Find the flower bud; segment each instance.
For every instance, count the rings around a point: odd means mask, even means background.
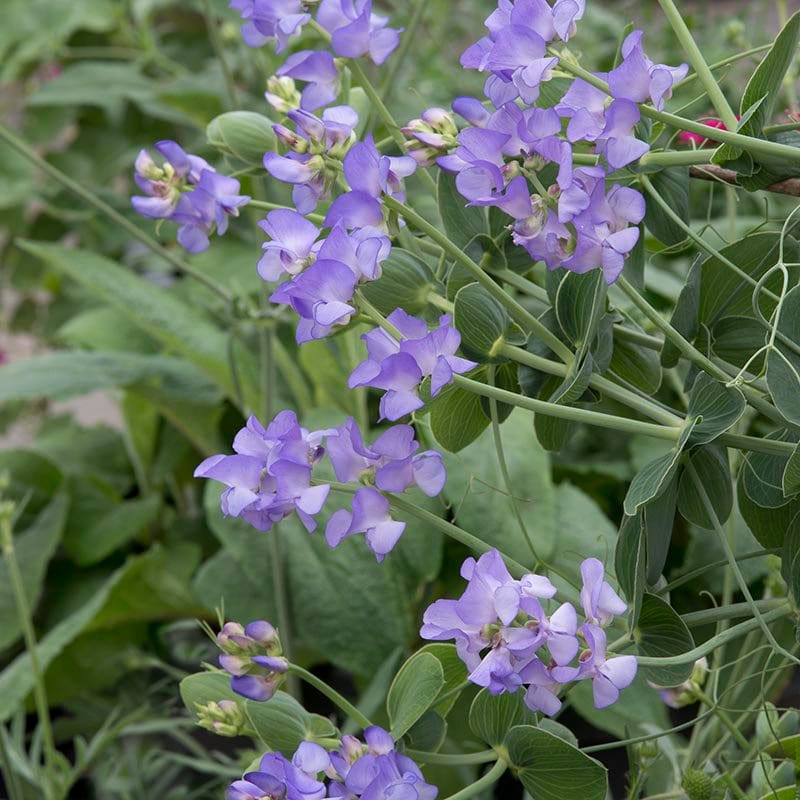
[[[273,131],[276,137],[277,141],[284,145],[288,150],[302,154],[307,152],[309,148],[309,144],[308,140],[298,135],[298,134],[282,124],[274,124]]]
[[[276,143],[272,123],[267,117],[256,113],[244,111],[225,112],[211,121],[206,129],[208,143],[223,153],[234,157],[249,164],[259,164],[265,152],[274,151]]]
[[[300,108],[301,93],[296,89],[295,81],[291,77],[274,75],[267,80],[267,89],[265,96],[268,103],[279,112],[283,113]]]
[[[223,653],[219,656],[219,665],[231,675],[231,687],[234,692],[250,699],[259,701],[268,700],[276,691],[288,669],[289,663],[282,655],[282,648],[277,630],[268,622],[259,619],[243,627],[238,623],[230,622],[225,624],[217,637],[217,643]]]
[[[248,734],[251,730],[243,711],[235,701],[229,700],[223,700],[218,702],[212,701],[204,705],[197,704],[198,726],[222,736],[231,737]]]
[[[454,137],[458,135],[458,130],[452,115],[447,110],[437,107],[427,109],[421,116],[421,119],[431,127],[435,131],[442,134]]]

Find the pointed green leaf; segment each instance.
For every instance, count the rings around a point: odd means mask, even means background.
[[[534,725],[537,717],[525,704],[523,691],[491,695],[487,689],[481,689],[475,697],[469,710],[469,725],[473,734],[493,748],[503,745],[510,730],[517,725]]]
[[[711,500],[717,519],[722,523],[726,522],[731,513],[733,504],[733,488],[726,449],[715,446],[706,446],[690,451],[687,457],[701,478],[707,497]],[[678,507],[683,517],[697,526],[710,530],[714,528],[714,524],[707,511],[703,499],[699,493],[695,482],[687,470],[681,474],[678,497]]]
[[[412,253],[399,248],[393,248],[388,258],[382,262],[381,276],[378,280],[366,283],[360,289],[366,298],[371,303],[383,314],[387,316],[398,307],[413,315],[421,314],[429,308],[428,296],[432,291],[441,292],[443,288],[436,278],[428,265]]]
[[[524,342],[524,336],[519,328],[514,324],[501,304],[477,283],[470,283],[459,290],[455,297],[454,323],[461,335],[461,347],[465,355],[469,358],[482,363],[499,363],[509,360],[497,351],[505,343],[519,344]]]
[[[635,636],[640,655],[659,658],[676,656],[692,650],[695,645],[690,631],[677,612],[666,602],[657,595],[645,594]],[[688,679],[694,665],[689,664],[654,667],[648,667],[644,671],[647,678],[660,686],[675,686]]]
[[[653,186],[660,195],[686,224],[690,225],[689,202],[689,168],[673,167],[658,172],[650,176]],[[687,239],[685,231],[654,202],[648,202],[645,220],[645,225],[654,237],[666,245],[671,246],[679,245]]]
[[[741,417],[746,407],[746,402],[742,393],[738,388],[727,387],[704,372],[700,372],[694,382],[689,394],[687,418],[697,420],[691,433],[692,444],[704,444],[713,440],[733,426]]]
[[[617,541],[615,556],[615,572],[621,588],[629,604],[628,617],[629,624],[632,628],[637,622],[645,589],[646,549],[646,538],[640,515],[624,517]]]
[[[444,672],[440,662],[432,653],[420,652],[410,657],[398,672],[389,690],[386,704],[393,738],[398,741],[411,728],[434,703],[444,684]]]
[[[477,235],[489,233],[488,219],[485,208],[473,206],[467,206],[467,201],[457,190],[454,176],[440,169],[437,184],[437,191],[439,210],[448,238],[455,244],[463,249]]]
[[[533,800],[564,800],[568,798],[579,798],[583,800],[604,800],[608,789],[608,779],[605,767],[562,739],[540,728],[523,725],[511,729],[506,739],[506,743],[512,768]]]

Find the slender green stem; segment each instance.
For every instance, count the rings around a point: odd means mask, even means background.
[[[657,739],[673,734],[694,726],[705,717],[710,716],[712,712],[709,710],[691,720],[673,727],[668,730],[661,730],[655,733],[647,734],[622,740],[616,740],[611,742],[580,748],[586,753],[601,752]]]
[[[669,592],[701,576],[707,572],[716,569],[727,566],[729,562],[726,558],[688,572],[663,586],[664,587],[655,590],[655,593],[661,595]],[[737,555],[737,561],[741,562],[743,561],[774,554],[781,555],[782,549],[762,549],[744,554]]]
[[[309,671],[291,662],[288,669],[289,673],[293,674],[314,688],[330,700],[344,713],[364,729],[371,726],[372,722],[354,705],[327,683]]]
[[[589,385],[606,396],[616,400],[630,408],[664,425],[673,426],[682,424],[683,420],[680,416],[664,410],[649,400],[641,397],[632,392],[597,374],[593,374],[590,380]],[[498,350],[499,354],[506,356],[512,360],[551,375],[566,376],[568,370],[566,366],[535,355],[521,348],[510,345],[502,345]]]
[[[652,323],[663,332],[665,336],[681,353],[686,358],[709,375],[725,384],[729,383],[730,379],[727,373],[704,355],[686,339],[666,320],[659,314],[624,276],[620,276],[617,281],[617,285]],[[750,404],[758,411],[774,421],[784,424],[782,417],[775,407],[764,398],[753,388],[744,383],[740,388]],[[733,433],[727,436],[732,437]]]
[[[490,787],[495,784],[506,770],[508,766],[506,762],[502,760],[498,760],[490,770],[478,780],[456,793],[449,796],[446,800],[465,800],[480,794]]]
[[[718,779],[729,788],[733,796],[738,800],[749,800],[748,796],[741,788],[731,775],[726,772],[722,772]]]
[[[724,67],[771,49],[772,43],[761,45],[733,55],[709,65],[709,69],[713,71],[724,68]],[[698,74],[693,72],[672,88],[676,90],[698,79]]]
[[[19,775],[12,765],[8,752],[7,739],[7,732],[5,726],[0,726],[0,775],[4,780],[9,797],[8,800],[26,800],[20,784]]]
[[[495,448],[503,482],[514,514],[524,539],[527,543],[535,562],[532,572],[537,572],[543,563],[537,552],[532,536],[522,516],[510,477],[505,456],[500,427],[497,403],[496,399],[490,397],[489,401],[492,431]],[[495,386],[495,367],[491,366],[489,370],[489,379],[490,385]]]
[[[288,351],[277,335],[273,343],[275,361],[282,377],[291,392],[299,411],[302,416],[313,408],[314,402],[311,391],[297,366],[297,362]]]
[[[716,141],[733,145],[748,151],[755,155],[768,156],[786,159],[792,163],[800,163],[800,149],[713,127],[666,112],[660,111],[646,104],[640,104],[639,108],[642,115],[679,130],[696,133],[711,141]],[[610,96],[608,83],[576,64],[562,58],[560,68],[596,87]],[[557,51],[552,51],[557,55]]]
[[[18,620],[22,630],[34,683],[34,696],[43,745],[45,786],[47,797],[56,798],[55,779],[55,763],[56,751],[43,672],[39,660],[37,650],[37,641],[23,578],[16,557],[13,539],[12,526],[13,505],[3,500],[0,504],[0,548],[6,560],[12,592],[16,603]]]
[[[251,200],[248,206],[252,208],[262,209],[267,211],[280,210],[296,210],[288,206],[261,200]],[[304,216],[316,225],[321,225],[324,221],[324,215],[310,213]]]
[[[643,155],[639,161],[640,166],[658,166],[662,167],[683,166],[694,166],[708,164],[713,153],[713,150],[707,149],[686,149],[688,150],[668,151],[651,151]]]
[[[494,397],[498,401],[526,409],[547,416],[633,434],[640,434],[663,440],[677,442],[681,433],[681,427],[660,425],[634,420],[594,411],[551,403],[528,397],[482,383],[456,374],[453,379],[455,384],[466,390],[488,398]]]
[[[479,555],[496,548],[512,574],[518,578],[530,572],[529,569],[495,547],[452,523],[394,494],[388,494],[387,498],[391,506],[398,511],[411,515],[447,536],[460,543]],[[355,485],[336,482],[328,482],[332,489],[344,493],[353,494],[358,491],[360,487]]]
[[[42,158],[8,128],[0,122],[0,140],[4,141],[24,158],[35,165],[51,178],[68,190],[96,209],[129,235],[139,241],[157,255],[163,258],[178,270],[201,283],[228,303],[233,300],[233,295],[223,286],[162,245],[93,193]]]
[[[694,484],[704,508],[711,522],[725,553],[738,585],[751,609],[752,613],[762,630],[766,638],[776,651],[791,661],[800,664],[800,660],[788,652],[777,641],[765,621],[765,616],[761,614],[753,598],[746,581],[737,562],[732,548],[725,531],[718,518],[715,510],[702,481],[691,461],[687,461],[686,469]]]
[[[695,688],[694,691],[695,696],[705,705],[712,710],[724,727],[728,730],[745,753],[749,749],[749,744],[747,740],[734,724],[726,712],[710,697],[699,689]]]
[[[498,757],[496,751],[490,749],[473,753],[460,754],[438,753],[410,749],[406,749],[403,753],[418,763],[447,766],[478,765],[497,761]]]
[[[380,87],[380,94],[382,101],[388,99],[394,87],[398,75],[409,54],[411,48],[415,42],[416,33],[421,23],[425,10],[428,5],[427,0],[412,0],[409,4],[411,13],[410,18],[401,38],[400,46],[391,59],[388,71]]]
[[[764,126],[763,131],[764,135],[769,136],[778,133],[792,131],[796,130],[800,127],[800,123],[796,122],[784,123],[768,126]]]
[[[714,76],[700,49],[691,34],[682,15],[672,0],[659,0],[659,3],[703,86],[719,116],[722,121],[730,131],[735,131],[739,125],[736,115],[724,95],[718,82]]]
[[[209,38],[223,75],[229,107],[231,111],[239,108],[235,84],[232,72],[226,57],[220,34],[220,22],[216,17],[210,0],[203,0],[204,15]]]
[[[692,663],[731,641],[760,628],[762,621],[765,624],[790,615],[794,613],[788,601],[783,606],[771,610],[762,615],[760,619],[750,619],[729,628],[721,633],[710,638],[702,644],[680,655],[665,657],[658,657],[636,656],[641,667],[656,666],[671,666]]]
[[[566,363],[571,363],[574,354],[533,315],[508,294],[474,261],[462,250],[455,245],[448,237],[411,208],[391,197],[386,196],[384,200],[385,205],[399,214],[408,222],[427,235],[460,264],[470,272],[477,282],[502,304],[513,318],[544,342],[554,353]]]
[[[682,619],[688,627],[695,627],[732,619],[747,617],[753,613],[749,603],[735,603],[680,615]],[[768,598],[754,602],[760,612],[768,611],[785,605],[785,600],[781,598]]]

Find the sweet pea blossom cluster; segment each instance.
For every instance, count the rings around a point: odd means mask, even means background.
[[[145,217],[153,219],[167,219],[179,224],[177,236],[179,244],[190,253],[200,253],[210,246],[209,236],[215,229],[218,236],[227,232],[229,216],[238,217],[240,208],[250,202],[250,197],[239,195],[240,185],[236,179],[219,174],[203,158],[188,154],[174,141],[164,140],[154,146],[164,161],[160,166],[146,149],[141,150],[135,162],[134,180],[144,195],[133,197],[131,201],[135,211]]]
[[[563,704],[557,695],[565,683],[591,679],[595,706],[599,709],[612,705],[635,678],[638,664],[634,656],[608,656],[605,628],[616,616],[624,613],[627,607],[605,579],[603,564],[596,558],[586,559],[581,566],[583,585],[580,596],[585,621],[579,627],[577,612],[570,603],[562,603],[548,616],[542,602],[556,597],[556,587],[544,576],[528,573],[518,580],[512,577],[498,552],[492,549],[478,559],[468,558],[461,567],[461,575],[469,584],[459,600],[440,599],[426,609],[420,634],[422,638],[437,641],[455,640],[458,654],[469,670],[469,680],[496,695],[526,687],[525,702],[533,710],[553,717]]]
[[[300,107],[307,111],[313,111],[329,105],[335,101],[340,89],[340,76],[335,57],[358,58],[367,55],[377,65],[381,65],[398,46],[400,30],[388,27],[388,18],[372,12],[372,0],[320,0],[316,14],[316,25],[329,35],[333,53],[327,50],[304,50],[291,54],[277,72],[277,76],[290,78],[306,83],[300,97]],[[318,3],[299,0],[231,0],[230,7],[238,10],[244,22],[241,29],[244,42],[251,47],[260,47],[274,39],[276,54],[285,51],[291,38],[301,32],[304,25],[312,21],[311,9]]]
[[[257,770],[246,773],[242,779],[232,782],[226,793],[227,800],[322,800],[326,798],[345,798],[349,800],[382,800],[392,798],[399,800],[435,800],[439,789],[427,783],[415,762],[395,750],[392,738],[386,731],[376,726],[369,726],[364,732],[364,742],[351,735],[342,736],[340,748],[330,753],[318,744],[306,741],[301,744],[290,760],[279,753],[267,753],[262,757]]]
[[[216,637],[216,643],[222,652],[219,658],[219,665],[231,675],[231,689],[241,696],[257,701],[264,701],[271,698],[279,686],[288,667],[288,661],[282,657],[282,649],[278,633],[269,622],[261,620],[252,622],[245,626],[235,622],[226,622]]]
[[[642,31],[634,31],[623,41],[620,64],[609,73],[597,73],[595,77],[608,83],[611,96],[585,80],[575,79],[559,102],[549,107],[537,106],[542,84],[550,80],[559,62],[554,44],[572,37],[585,8],[582,0],[558,0],[552,7],[544,0],[500,0],[498,8],[485,20],[488,34],[462,54],[461,65],[487,74],[484,90],[490,108],[475,98],[464,97],[454,100],[453,110],[469,124],[454,137],[451,121],[443,118],[441,109],[431,109],[405,128],[409,152],[424,165],[435,161],[443,169],[456,174],[456,186],[469,205],[498,207],[514,221],[509,225],[513,242],[526,250],[534,261],[543,261],[550,270],[560,267],[580,274],[600,267],[608,283],[615,282],[640,235],[638,226],[645,214],[645,201],[638,191],[615,183],[609,187],[608,176],[642,157],[650,146],[636,137],[635,128],[641,117],[637,103],[649,101],[660,110],[675,84],[686,76],[689,66],[672,67],[653,63],[642,50]],[[598,158],[597,165],[574,166],[573,146],[580,143],[593,149]],[[543,179],[555,170],[555,178],[546,186]]]
[[[405,529],[405,522],[392,520],[387,494],[402,493],[415,486],[430,498],[441,493],[447,478],[440,452],[432,450],[421,451],[412,426],[396,425],[382,432],[371,445],[367,446],[354,419],[350,418],[336,428],[313,431],[301,427],[294,411],[281,411],[265,428],[253,415],[232,442],[235,454],[210,456],[197,467],[194,476],[216,480],[228,487],[221,493],[220,504],[224,516],[240,517],[258,530],[267,531],[294,512],[308,531],[313,532],[317,526],[315,516],[322,510],[330,491],[330,484],[313,482],[313,471],[327,451],[338,480],[361,486],[354,493],[351,510],[339,509],[330,517],[326,530],[326,541],[334,548],[344,539],[356,533],[364,533],[368,547],[380,562],[392,550]]]

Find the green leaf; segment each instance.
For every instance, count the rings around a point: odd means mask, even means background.
[[[488,217],[484,208],[473,206],[467,206],[467,201],[461,196],[456,187],[454,176],[440,169],[437,184],[437,191],[439,210],[448,238],[459,247],[463,249],[470,243],[475,236],[489,233]]]
[[[429,308],[428,296],[432,292],[441,292],[443,287],[436,279],[429,266],[410,252],[397,248],[393,248],[390,255],[382,264],[382,274],[378,280],[364,284],[361,288],[363,294],[381,313],[387,316],[398,307],[415,316],[421,314]]]
[[[447,732],[447,722],[438,712],[430,710],[426,712],[405,735],[405,740],[410,748],[427,752],[437,752],[444,743]]]
[[[689,168],[673,167],[658,172],[649,176],[654,188],[686,225],[690,225],[689,200]],[[668,246],[679,245],[687,239],[685,231],[654,202],[648,202],[644,221],[647,228],[659,241]]]
[[[484,412],[480,399],[477,395],[453,385],[444,388],[431,406],[430,416],[431,430],[437,442],[446,450],[452,453],[461,451],[479,437],[489,424],[489,419]]]
[[[235,381],[230,369],[228,353],[228,336],[199,313],[162,288],[143,280],[114,262],[88,251],[72,250],[56,245],[18,240],[16,244],[19,248],[69,276],[90,292],[104,300],[164,345],[194,364],[231,397],[236,397]],[[235,351],[236,362],[246,401],[252,407],[257,407],[259,395],[255,357],[238,347]]]
[[[786,533],[783,544],[783,550],[781,564],[781,573],[796,603],[800,600],[800,517],[795,516]]]
[[[501,363],[509,359],[498,354],[499,348],[505,343],[522,344],[525,338],[520,329],[514,324],[501,304],[490,295],[487,290],[475,282],[461,288],[455,296],[454,324],[461,334],[461,348],[468,358],[484,363]]]
[[[127,353],[81,352],[57,352],[32,357],[0,367],[0,402],[45,398],[56,400],[87,394],[96,390],[147,382],[151,382],[167,395],[179,400],[193,399],[199,402],[218,403],[219,396],[214,386],[186,362],[167,356],[143,355]]]
[[[788,505],[792,501],[783,490],[784,475],[789,466],[790,458],[779,455],[763,453],[747,453],[739,472],[740,484],[749,499],[762,508],[773,509]],[[795,442],[797,437],[786,431],[775,431],[767,434],[766,440]]]
[[[616,530],[591,498],[567,482],[555,486],[551,478],[550,459],[537,442],[530,425],[530,415],[517,408],[499,430],[514,496],[527,530],[531,533],[539,556],[565,574],[578,579],[580,559],[593,555],[603,559],[614,543]],[[448,474],[444,494],[456,523],[524,564],[533,564],[531,549],[522,533],[503,480],[491,431],[485,431],[480,438],[456,455],[445,454],[444,458]]]
[[[606,310],[607,285],[600,270],[593,270],[584,274],[566,272],[558,286],[554,307],[558,322],[563,332],[576,347],[580,348],[589,345],[597,332],[600,320]]]
[[[195,567],[197,551],[193,546],[166,548],[156,546],[143,555],[130,558],[125,565],[116,570],[85,604],[58,623],[38,640],[37,657],[41,669],[46,670],[68,646],[86,631],[108,628],[135,621],[189,618],[208,613],[196,601],[186,586],[188,575]],[[24,700],[35,684],[28,653],[22,653],[0,673],[0,721],[6,721]]]
[[[302,742],[317,737],[333,737],[337,735],[336,729],[328,719],[308,712],[295,700],[283,691],[278,691],[268,702],[256,702],[244,699],[230,690],[230,677],[224,672],[208,672],[191,675],[181,681],[180,686],[181,696],[186,707],[196,719],[198,707],[222,700],[234,701],[242,708],[263,744],[272,750],[278,751],[290,758]]]
[[[444,673],[440,661],[432,653],[420,652],[410,657],[400,669],[390,687],[386,703],[393,738],[399,741],[431,707],[434,703],[444,685]]]
[[[57,548],[65,525],[68,506],[68,496],[64,494],[57,494],[49,505],[44,508],[29,528],[14,537],[14,546],[15,556],[22,575],[22,580],[29,608],[34,612],[42,592],[46,571],[50,560]],[[0,561],[0,652],[12,644],[21,636],[22,630],[19,621],[19,613],[8,570],[8,561],[3,557]]]
[[[790,498],[800,493],[800,445],[797,445],[786,464],[781,481],[782,490],[785,497]]]
[[[673,449],[645,465],[634,477],[629,486],[624,503],[625,513],[629,516],[633,516],[643,507],[663,493],[677,472],[680,457],[692,432],[692,424],[683,429],[680,438]]]
[[[445,718],[457,701],[459,696],[454,690],[466,682],[468,672],[456,649],[455,645],[446,643],[432,643],[425,646],[418,651],[428,653],[435,656],[439,661],[443,670],[444,682],[439,697],[443,697],[451,692],[455,692],[445,699],[437,700],[434,709]]]
[[[733,426],[741,417],[746,407],[746,402],[742,393],[738,388],[727,387],[704,372],[699,372],[689,393],[687,418],[697,420],[691,432],[691,444],[705,444],[712,441]]]
[[[272,121],[263,115],[247,111],[230,111],[222,114],[213,119],[206,128],[207,143],[225,154],[236,158],[246,163],[261,165],[265,153],[276,151],[276,140]]]
[[[783,546],[785,533],[791,524],[796,514],[800,512],[800,499],[795,498],[783,506],[775,508],[769,508],[761,506],[750,497],[745,489],[744,482],[740,476],[737,488],[737,497],[739,509],[747,525],[755,538],[763,548],[779,548]],[[745,471],[746,467],[742,467],[742,475]]]
[[[6,498],[18,504],[23,504],[21,517],[16,521],[19,528],[31,524],[38,513],[48,504],[59,489],[63,480],[63,473],[52,460],[32,450],[8,450],[0,450],[0,476],[4,475],[10,478],[9,486],[5,491]]]
[[[73,106],[84,105],[102,108],[114,120],[120,120],[127,102],[134,102],[140,105],[154,99],[153,82],[142,74],[140,66],[132,62],[89,60],[67,64],[55,79],[44,82],[27,99],[27,104],[32,107],[43,106]]]
[[[152,494],[145,497],[113,504],[101,518],[88,527],[72,531],[64,540],[64,547],[71,559],[81,566],[88,566],[103,560],[117,549],[131,541],[158,518],[161,507],[161,499],[158,495]]]
[[[644,596],[635,637],[641,655],[649,657],[670,657],[680,655],[693,649],[695,645],[691,633],[679,615],[671,606],[658,596],[646,593]],[[694,664],[689,663],[680,665],[648,667],[643,670],[648,679],[660,686],[674,686],[680,684],[690,676]]]
[[[795,58],[800,32],[800,11],[791,17],[776,38],[770,50],[756,68],[746,87],[741,101],[740,112],[742,119],[753,108],[757,109],[741,125],[741,133],[752,136],[761,136],[765,125],[772,119],[781,91],[785,76]]]
[[[715,514],[720,523],[726,522],[731,513],[733,505],[733,490],[726,449],[715,446],[707,446],[690,451],[687,457],[702,481],[704,489],[713,506]],[[678,496],[678,508],[685,519],[702,528],[712,530],[715,526],[706,509],[705,504],[690,473],[687,469],[681,475]]]
[[[711,345],[714,353],[720,358],[741,368],[749,361],[749,370],[754,374],[760,374],[764,361],[763,355],[756,358],[751,358],[765,343],[767,332],[761,323],[751,317],[739,316],[733,316],[720,318],[711,330]]]
[[[728,265],[715,256],[709,256],[700,264],[701,276],[700,307],[698,322],[712,329],[718,320],[727,316],[744,316],[753,318],[752,303],[752,286],[740,278]],[[777,262],[780,243],[780,234],[776,232],[762,232],[749,235],[719,250],[721,255],[755,280],[759,279]],[[792,237],[793,227],[784,240],[784,257],[787,261],[796,261],[800,252],[797,241]],[[781,286],[782,277],[777,270],[765,283],[765,288],[779,294]],[[764,312],[768,315],[774,310],[774,303],[765,298],[762,302]]]
[[[511,729],[519,725],[536,725],[536,714],[527,707],[524,701],[524,691],[519,691],[512,693],[507,692],[499,695],[490,695],[487,689],[481,689],[474,698],[469,711],[469,725],[472,733],[493,748],[503,745]]]
[[[654,585],[658,582],[666,562],[672,537],[678,489],[677,473],[673,473],[667,486],[655,500],[648,503],[642,510],[647,542],[647,560],[646,581],[648,585]]]
[[[658,353],[648,348],[643,347],[625,339],[615,339],[610,366],[611,371],[626,381],[647,394],[652,395],[656,393],[661,385],[662,377],[661,366]]]
[[[642,522],[642,513],[635,516],[625,516],[621,526],[615,552],[615,572],[621,588],[628,602],[628,620],[631,628],[636,624],[641,608],[645,587],[645,576],[647,553],[645,531]]]
[[[768,351],[767,359],[766,382],[776,406],[783,416],[794,425],[800,424],[800,356],[778,337],[773,348]],[[796,346],[800,344],[800,287],[795,286],[784,297],[777,328],[778,332]]]
[[[540,728],[524,725],[511,728],[505,740],[512,768],[533,800],[563,800],[567,798],[579,798],[583,800],[604,800],[608,789],[608,779],[605,767],[562,739]]]

